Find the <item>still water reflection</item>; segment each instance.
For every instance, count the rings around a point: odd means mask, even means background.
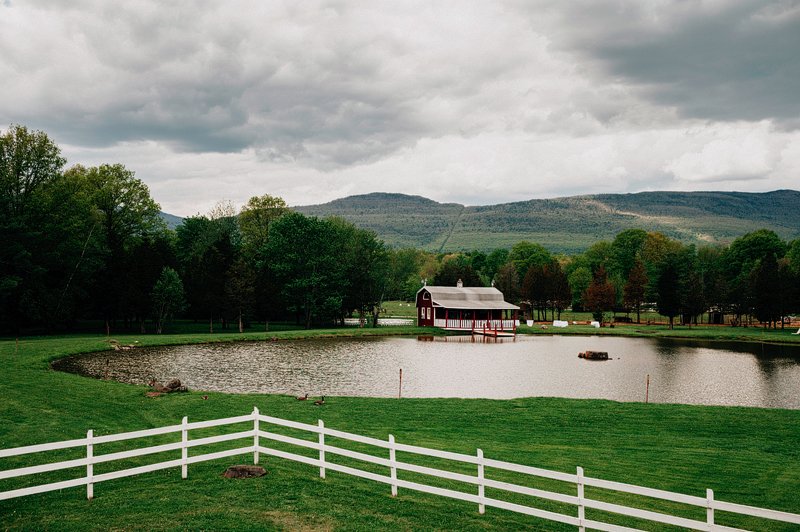
[[[543,336],[520,336],[515,339],[474,339],[470,337],[329,339],[177,346],[75,356],[56,363],[57,369],[144,385],[152,378],[162,381],[179,377],[190,389],[239,393],[273,393],[389,397],[398,396],[400,367],[403,371],[402,397],[450,397],[503,399],[532,396],[549,396],[644,401],[646,376],[650,375],[649,400],[653,402],[756,406],[800,409],[800,347],[638,338]],[[577,352],[588,350],[608,351],[612,361],[589,361],[577,358]]]

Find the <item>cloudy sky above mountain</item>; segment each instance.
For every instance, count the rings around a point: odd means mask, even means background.
[[[657,190],[727,190],[756,191],[800,187],[800,1],[678,0],[430,2],[333,1],[137,2],[0,0],[0,130],[14,122],[45,131],[60,145],[70,164],[122,163],[136,172],[165,211],[183,215],[206,212],[221,198],[241,205],[252,195],[277,194],[293,205],[319,203],[352,194],[381,191],[417,194],[441,201],[481,204],[588,193]]]

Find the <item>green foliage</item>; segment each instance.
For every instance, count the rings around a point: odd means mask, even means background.
[[[668,317],[670,321],[670,328],[672,328],[675,316],[679,315],[681,307],[681,299],[680,270],[678,265],[676,256],[671,256],[666,259],[662,265],[657,280],[657,306],[658,312]]]
[[[174,314],[181,311],[185,307],[185,303],[183,285],[177,272],[169,267],[165,267],[161,273],[153,288],[151,296],[153,304],[153,308],[156,319],[157,334],[161,334],[163,330],[164,324],[168,322]]]
[[[553,258],[549,251],[539,244],[526,241],[522,241],[513,246],[509,254],[508,259],[516,267],[518,274],[522,279],[532,266],[543,267],[551,262]]]
[[[584,295],[592,281],[592,274],[590,269],[585,266],[581,266],[574,269],[568,276],[568,280],[572,293],[572,305],[574,309],[582,309],[586,307],[584,300]]]
[[[510,300],[528,299],[541,313],[562,311],[569,301],[577,311],[590,303],[585,297],[597,272],[607,272],[602,291],[603,311],[592,301],[596,312],[618,309],[620,300],[630,309],[661,300],[672,316],[689,323],[706,310],[735,315],[734,323],[752,323],[752,316],[776,325],[782,316],[800,311],[800,240],[784,242],[784,235],[796,236],[800,227],[799,192],[781,191],[765,194],[711,193],[658,193],[588,196],[475,207],[438,203],[419,197],[396,194],[374,194],[345,198],[325,205],[300,208],[303,212],[324,212],[329,218],[308,217],[288,209],[283,199],[266,194],[251,198],[238,215],[231,202],[221,202],[206,216],[187,217],[174,233],[167,229],[146,185],[120,163],[88,168],[77,165],[62,173],[65,162],[57,146],[44,134],[13,125],[0,136],[0,325],[5,330],[52,330],[70,326],[83,318],[104,320],[107,332],[137,327],[144,333],[153,305],[151,288],[165,268],[176,269],[184,285],[188,317],[225,327],[235,319],[242,331],[250,323],[295,315],[306,324],[339,322],[353,311],[378,317],[383,299],[412,299],[424,280],[443,285],[488,286],[494,279]],[[661,294],[668,287],[658,281],[674,265],[677,280],[669,285],[677,294]],[[387,248],[379,234],[393,244],[404,243],[429,249]],[[551,250],[582,251],[571,257],[560,255],[556,261]],[[695,241],[733,240],[731,244],[694,245]],[[453,253],[433,253],[442,249],[464,249]],[[522,277],[533,269],[527,288]],[[614,304],[604,300],[613,291]]]
[[[460,279],[465,287],[477,287],[484,286],[483,282],[475,268],[471,264],[469,258],[464,255],[458,254],[444,258],[441,268],[430,282],[431,285],[438,286],[450,286],[455,287]]]
[[[637,323],[640,323],[640,312],[645,296],[649,280],[646,271],[645,267],[642,261],[637,259],[630,271],[624,289],[623,301],[626,307],[634,309],[637,314]]]
[[[288,211],[288,207],[282,198],[266,194],[259,197],[251,197],[247,204],[243,206],[238,217],[239,226],[245,251],[253,255],[259,255],[268,241],[270,223]],[[264,258],[259,256],[256,260]]]
[[[586,308],[592,312],[594,319],[602,324],[604,321],[604,314],[614,309],[616,302],[616,291],[614,285],[609,281],[605,267],[600,265],[593,278],[583,297]]]

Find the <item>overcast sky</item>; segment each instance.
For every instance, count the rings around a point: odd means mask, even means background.
[[[292,205],[320,203],[348,195],[380,191],[418,194],[440,201],[482,204],[591,193],[655,190],[721,190],[762,191],[800,187],[800,1],[767,2],[666,0],[429,2],[393,1],[248,2],[52,1],[0,0],[0,130],[14,123],[46,131],[62,149],[70,164],[123,163],[147,184],[163,210],[182,216],[206,212],[222,198],[241,206],[251,195],[276,194]]]

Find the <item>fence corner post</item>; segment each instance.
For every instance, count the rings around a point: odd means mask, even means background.
[[[397,479],[396,458],[395,440],[394,436],[390,434],[388,437],[390,460],[391,495],[392,497],[396,497],[398,493]]]
[[[181,449],[182,453],[181,460],[181,475],[182,479],[186,479],[188,476],[188,416],[184,416],[182,419],[182,442]]]
[[[714,509],[713,505],[714,501],[714,493],[712,489],[706,489],[707,501],[706,500],[707,507],[707,523],[710,529],[713,529],[714,521]]]
[[[484,457],[482,449],[477,449],[478,471],[478,486],[479,508],[479,514],[485,514],[485,488],[484,481],[485,477],[484,466]]]
[[[325,452],[324,448],[325,444],[324,431],[324,424],[323,420],[319,419],[318,421],[319,433],[318,439],[319,443],[319,450],[320,472],[320,478],[325,479],[326,477],[326,471],[324,466],[325,462]]]
[[[253,454],[253,462],[256,466],[259,462],[259,412],[258,408],[254,406],[253,413],[254,431]]]
[[[584,494],[584,471],[582,467],[577,467],[577,488],[578,508],[579,530],[581,532],[585,532],[585,517]]]
[[[86,438],[87,440],[86,454],[87,462],[87,500],[93,500],[93,430],[88,430]]]

